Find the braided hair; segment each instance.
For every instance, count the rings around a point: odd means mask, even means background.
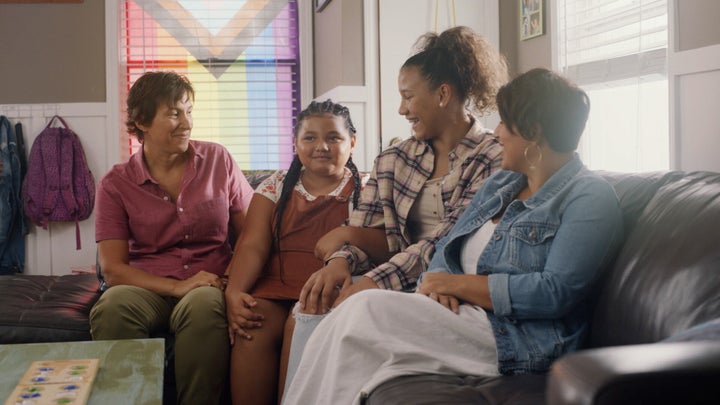
[[[329,99],[323,102],[312,101],[297,117],[295,125],[293,129],[293,135],[296,139],[304,120],[310,117],[321,116],[328,114],[344,118],[345,127],[352,135],[356,135],[356,130],[352,122],[348,108]],[[293,190],[299,180],[301,174],[302,164],[297,154],[295,154],[284,179],[281,193],[276,205],[275,216],[274,243],[277,252],[280,252],[280,239],[282,218],[288,201]],[[350,156],[345,166],[349,169],[353,177],[354,187],[352,202],[353,208],[357,207],[359,198],[361,184],[360,180],[359,171]],[[282,265],[280,265],[281,277],[282,279]]]

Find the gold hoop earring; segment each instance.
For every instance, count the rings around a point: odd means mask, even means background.
[[[532,162],[528,157],[528,153],[530,146],[530,145],[527,146],[524,151],[524,157],[528,165],[529,170],[535,170],[542,160],[542,150],[538,144],[531,144],[534,145],[537,150],[538,157],[537,157],[536,161]]]

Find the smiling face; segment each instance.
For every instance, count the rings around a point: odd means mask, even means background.
[[[192,113],[193,105],[191,100],[186,93],[183,97],[172,105],[168,105],[164,103],[159,105],[155,116],[149,126],[144,126],[138,123],[135,124],[144,131],[144,137],[143,141],[144,147],[152,150],[158,152],[170,154],[183,153],[187,151],[192,128],[193,126]]]
[[[430,140],[441,134],[442,130],[439,125],[443,120],[439,119],[442,110],[439,106],[440,100],[439,91],[434,91],[429,89],[427,80],[423,77],[418,68],[413,66],[406,66],[401,69],[398,78],[398,87],[401,97],[401,102],[398,113],[406,118],[411,124],[414,137],[419,140]]]
[[[526,173],[528,164],[525,158],[524,153],[526,148],[532,145],[532,142],[527,140],[520,135],[517,131],[513,131],[506,126],[504,122],[500,122],[494,131],[494,134],[500,144],[503,148],[503,157],[501,167],[503,169]],[[534,148],[531,147],[534,153]]]
[[[344,173],[344,168],[353,150],[356,139],[346,127],[342,117],[329,114],[322,115],[311,115],[303,120],[294,141],[296,153],[305,169],[318,176],[339,175]]]

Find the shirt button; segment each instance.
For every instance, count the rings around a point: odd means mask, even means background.
[[[169,198],[168,196],[164,196],[163,198],[166,202],[167,200],[168,202]]]
[[[189,235],[185,234],[187,235],[184,235],[185,240],[186,239],[189,239]]]
[[[183,267],[185,270],[189,269],[189,266],[187,265],[183,265]]]
[[[178,212],[182,212],[185,210],[181,207],[177,209],[180,211]]]
[[[497,240],[501,239],[501,235],[497,233],[494,235],[494,239]]]
[[[505,335],[507,332],[508,331],[504,328],[500,328],[498,331],[500,334]]]

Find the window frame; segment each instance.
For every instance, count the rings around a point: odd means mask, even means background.
[[[550,33],[551,35],[549,39],[550,44],[551,68],[555,71],[562,72],[564,67],[560,65],[560,54],[561,50],[560,39],[561,38],[559,14],[560,5],[558,0],[554,0],[548,4],[549,9],[547,15],[549,19]],[[672,93],[672,87],[670,71],[670,58],[671,36],[674,21],[669,8],[667,11],[667,21],[668,41],[663,51],[668,53],[665,60],[665,72],[668,89],[668,103],[671,103]],[[675,155],[673,141],[673,116],[672,111],[669,107],[668,115],[667,130],[668,141],[667,146],[667,156],[666,169],[671,169],[675,166]],[[641,54],[652,55],[656,54],[657,50],[650,50],[631,55],[630,57],[642,57]],[[668,9],[673,0],[666,0]],[[590,85],[594,86],[605,82],[597,82]],[[581,139],[581,146],[578,151],[583,147]],[[639,169],[635,171],[642,171],[645,169]],[[590,65],[597,62],[589,62]]]
[[[109,170],[114,164],[126,161],[129,157],[127,138],[123,136],[125,130],[122,106],[118,105],[118,100],[123,99],[122,77],[126,74],[121,63],[121,50],[119,45],[122,5],[120,1],[112,0],[105,0],[105,5],[106,93],[106,119],[105,132],[108,139],[105,155],[107,156],[105,171]],[[313,80],[312,51],[312,0],[297,0],[299,33],[300,95],[300,106],[307,105],[312,99]]]

